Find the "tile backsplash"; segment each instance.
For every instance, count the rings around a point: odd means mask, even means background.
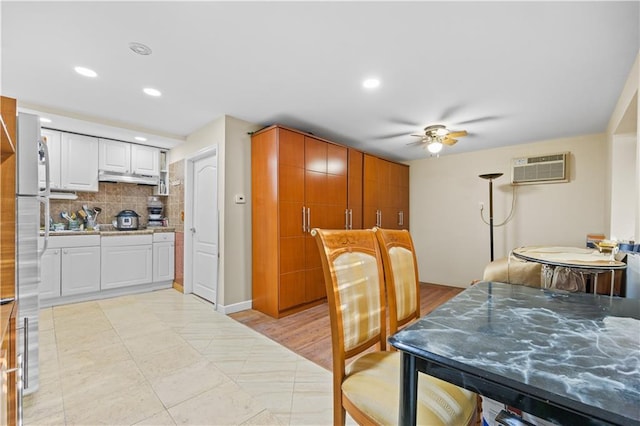
[[[141,216],[139,220],[140,226],[146,226],[148,220],[147,201],[147,197],[154,195],[154,186],[141,185],[125,183],[99,182],[99,192],[77,192],[78,199],[74,200],[51,200],[50,205],[53,221],[67,224],[67,221],[60,217],[61,211],[72,212],[78,212],[85,203],[91,209],[95,207],[99,207],[103,210],[98,217],[98,224],[111,224],[117,214],[121,211],[127,209],[133,210]],[[159,200],[164,203],[163,216],[167,216],[166,197],[160,196]],[[168,226],[173,226],[170,222]]]

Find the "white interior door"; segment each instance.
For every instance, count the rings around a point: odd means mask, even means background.
[[[217,190],[217,158],[214,154],[194,161],[193,166],[193,183],[192,238],[192,266],[193,290],[195,294],[213,303],[217,302],[218,247],[218,213]]]

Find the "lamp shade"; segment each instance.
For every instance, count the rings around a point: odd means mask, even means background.
[[[436,141],[429,143],[427,146],[427,148],[429,152],[434,154],[439,153],[442,149],[443,145],[442,143],[438,141]]]

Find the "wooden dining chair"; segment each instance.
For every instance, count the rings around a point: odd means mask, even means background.
[[[332,336],[334,425],[341,426],[345,424],[345,409],[358,424],[376,425],[398,424],[400,372],[400,352],[386,351],[386,319],[384,279],[380,249],[373,230],[326,230],[314,229],[312,233],[319,248],[326,285]],[[418,424],[433,425],[470,425],[475,423],[476,397],[473,393],[430,376],[420,375],[418,387],[419,400],[417,413]]]
[[[374,228],[374,232],[380,247],[384,270],[389,313],[390,334],[394,334],[402,327],[420,317],[420,293],[417,263],[413,241],[408,230],[398,230]]]

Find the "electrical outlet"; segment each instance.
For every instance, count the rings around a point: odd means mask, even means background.
[[[482,210],[484,209],[484,202],[479,202],[479,209]]]

